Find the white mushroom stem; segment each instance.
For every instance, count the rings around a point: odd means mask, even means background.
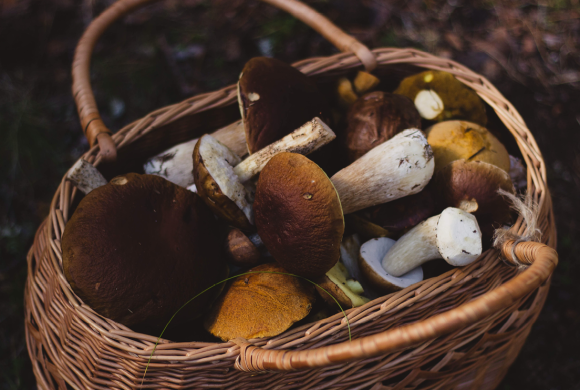
[[[234,171],[242,184],[260,172],[271,158],[282,152],[291,152],[306,155],[329,143],[336,137],[333,131],[319,118],[315,117],[310,121],[306,123],[298,129],[255,153],[251,155],[235,167]]]
[[[474,216],[462,210],[451,207],[444,210],[441,214],[425,220],[401,237],[385,255],[382,260],[382,265],[386,272],[394,276],[400,276],[430,260],[443,258],[450,264],[454,266],[466,266],[478,258],[482,251],[481,231]]]
[[[331,178],[339,196],[344,214],[351,213],[372,206],[388,202],[406,196],[420,192],[430,180],[434,171],[434,162],[433,153],[423,132],[417,129],[407,129],[380,145],[374,148],[350,165],[337,173]]]
[[[70,181],[82,192],[86,195],[95,189],[108,183],[107,181],[97,168],[85,160],[80,159],[69,170],[65,178]]]
[[[144,171],[148,174],[155,174],[163,177],[177,185],[187,188],[192,185],[194,181],[192,172],[193,168],[192,154],[198,139],[195,139],[179,144],[149,159],[144,165]],[[243,122],[239,120],[210,134],[221,143],[225,145],[236,154],[241,157],[247,154],[247,147],[245,137]]]

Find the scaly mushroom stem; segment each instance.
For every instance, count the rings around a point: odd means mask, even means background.
[[[198,139],[198,138],[179,144],[149,159],[144,165],[144,171],[148,174],[155,174],[163,177],[177,185],[187,188],[192,185],[194,181],[192,172],[193,168],[192,154]],[[248,153],[245,137],[243,122],[239,120],[210,134],[221,143],[225,145],[237,155],[241,157]]]
[[[417,129],[407,129],[380,145],[374,148],[350,165],[337,173],[331,178],[340,199],[344,214],[348,214],[362,209],[391,201],[406,196],[420,192],[430,180],[434,171],[434,164],[433,153],[422,131]]]
[[[329,143],[336,137],[333,131],[319,118],[316,117],[293,132],[251,155],[234,168],[234,172],[238,177],[240,182],[244,183],[260,172],[270,159],[275,155],[281,152],[291,152],[306,155]]]
[[[382,261],[382,265],[386,272],[394,276],[400,276],[430,260],[443,258],[450,264],[454,266],[463,266],[469,264],[479,257],[482,251],[481,232],[474,216],[460,209],[449,207],[440,214],[424,221],[402,236],[385,255]]]
[[[70,169],[67,174],[66,179],[70,181],[82,192],[86,195],[93,190],[106,184],[107,184],[107,181],[97,168],[85,160],[80,159]]]

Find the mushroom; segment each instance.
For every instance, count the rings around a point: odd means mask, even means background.
[[[448,207],[439,215],[429,218],[416,226],[400,238],[391,248],[382,259],[382,267],[391,275],[400,277],[420,265],[430,260],[443,258],[450,264],[454,266],[466,266],[478,258],[482,251],[481,233],[476,218],[472,215],[460,209]]]
[[[354,91],[351,81],[347,77],[342,77],[337,80],[337,88],[338,102],[341,107],[347,108],[351,106],[359,97]]]
[[[113,178],[110,182],[92,190],[83,198],[66,226],[62,237],[63,271],[73,290],[81,299],[99,314],[130,327],[159,331],[167,321],[187,300],[226,277],[227,270],[218,236],[218,226],[214,216],[197,194],[193,193],[158,176],[129,173]],[[176,318],[177,322],[184,322],[196,317],[216,298],[217,290],[201,296],[182,310]]]
[[[452,161],[463,159],[467,161],[483,161],[497,166],[508,173],[510,166],[509,154],[503,144],[485,128],[474,123],[465,121],[446,121],[434,125],[426,130],[427,140],[432,147],[435,158],[435,170],[437,171],[443,168]]]
[[[435,195],[431,189],[433,185],[429,184],[421,192],[373,207],[368,209],[371,221],[390,233],[384,236],[395,238],[429,217],[437,213],[436,206]]]
[[[329,271],[338,261],[341,241],[344,231],[343,215],[376,204],[385,202],[420,191],[431,178],[434,164],[429,146],[420,130],[413,129],[404,131],[370,152],[329,179],[317,165],[304,156],[292,153],[282,153],[272,158],[261,173],[256,189],[254,211],[257,231],[266,247],[277,262],[290,271],[305,277],[318,277]]]
[[[321,297],[330,305],[335,306],[335,298],[342,308],[351,308],[361,306],[370,300],[363,296],[364,290],[361,284],[355,279],[351,278],[346,267],[339,261],[322,277],[318,280],[316,288]]]
[[[251,230],[253,223],[252,207],[248,192],[243,184],[260,172],[272,156],[283,151],[288,151],[307,154],[326,144],[335,138],[335,133],[318,118],[314,118],[295,131],[256,153],[241,161],[237,155],[209,135],[204,135],[197,144],[193,153],[194,168],[193,173],[195,184],[198,192],[211,209],[218,215],[242,230]]]
[[[149,159],[144,165],[144,172],[147,174],[155,174],[163,177],[177,185],[193,190],[196,187],[190,188],[194,183],[192,154],[198,140],[197,138],[177,145]],[[247,149],[243,124],[241,120],[237,121],[211,134],[215,139],[229,148],[237,156],[242,157],[247,154]]]
[[[397,241],[387,237],[382,237],[369,240],[360,247],[359,266],[363,277],[363,281],[368,283],[373,289],[380,293],[384,294],[400,290],[423,280],[423,271],[420,265],[407,272],[399,277],[392,276],[383,268],[382,261],[384,257]]]
[[[377,77],[367,72],[363,71],[358,71],[358,72],[354,80],[354,84],[355,90],[358,95],[362,95],[368,92],[377,87],[380,81]]]
[[[95,189],[107,184],[107,181],[97,168],[85,160],[79,159],[69,170],[67,173],[66,178],[78,188],[82,192],[86,195]]]
[[[421,129],[421,118],[412,101],[404,96],[378,91],[367,94],[358,99],[349,109],[347,117],[347,127],[345,140],[349,162],[353,162],[372,149],[406,129],[413,128]]]
[[[511,204],[509,200],[499,194],[497,190],[501,189],[514,195],[515,190],[510,177],[508,173],[494,165],[479,161],[468,162],[462,159],[448,164],[436,174],[433,180],[434,191],[438,196],[438,202],[440,209],[448,207],[456,207],[473,214],[477,220],[486,242],[493,236],[494,228],[511,223]]]
[[[412,100],[422,117],[428,120],[440,121],[452,119],[464,119],[485,126],[487,122],[487,118],[484,104],[475,91],[466,86],[448,72],[429,70],[403,79],[394,93],[406,96]]]
[[[329,123],[330,113],[325,97],[319,90],[315,82],[295,68],[277,59],[262,57],[255,57],[246,63],[240,75],[238,86],[238,101],[244,125],[248,149],[250,153],[256,152],[287,135],[307,121],[314,117],[320,117],[324,122]]]
[[[225,341],[240,337],[249,339],[275,336],[285,331],[294,323],[307,316],[310,311],[315,300],[315,295],[312,286],[294,276],[283,274],[289,272],[275,263],[261,265],[248,271],[254,273],[239,276],[228,286],[215,304],[204,322],[205,328],[213,335]]]
[[[241,267],[249,267],[259,265],[261,258],[261,254],[259,250],[249,237],[245,235],[242,231],[236,228],[231,228],[228,233],[226,238],[225,251],[226,255],[234,265]]]
[[[360,280],[361,276],[360,271],[358,267],[358,256],[361,244],[358,234],[353,234],[347,236],[343,238],[340,249],[340,260],[347,270],[349,275],[356,280]]]

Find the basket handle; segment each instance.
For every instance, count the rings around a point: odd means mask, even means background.
[[[531,266],[511,280],[478,298],[449,311],[434,316],[422,321],[358,339],[315,349],[301,351],[273,350],[255,347],[242,338],[231,340],[240,346],[240,354],[235,363],[237,369],[248,372],[273,371],[289,371],[310,368],[319,368],[360,359],[366,359],[408,348],[468,326],[506,307],[538,287],[548,278],[558,262],[558,256],[555,250],[543,244],[534,242],[517,242],[513,241],[506,241],[502,248],[502,255],[513,264],[523,264]]]
[[[111,136],[112,132],[106,127],[101,118],[95,100],[90,81],[90,63],[92,52],[97,40],[108,27],[118,19],[135,9],[152,1],[153,0],[119,0],[94,19],[80,39],[75,52],[72,69],[72,90],[83,131],[91,147],[98,143],[103,161],[114,161],[116,157],[116,145]],[[341,30],[325,17],[308,6],[296,0],[262,0],[291,14],[318,32],[343,52],[352,52],[357,56],[368,71],[374,69],[377,64],[374,54],[364,45]]]

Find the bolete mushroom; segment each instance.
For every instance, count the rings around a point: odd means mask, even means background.
[[[441,121],[452,119],[464,119],[485,126],[487,122],[487,118],[484,104],[475,91],[466,86],[449,73],[441,71],[430,70],[405,78],[394,92],[406,96],[412,100],[422,117],[428,120]]]
[[[334,299],[338,301],[340,305],[343,309],[361,306],[370,300],[363,296],[364,290],[360,282],[352,278],[344,264],[339,261],[322,277],[318,279],[316,289],[325,302],[332,306],[336,306]]]
[[[398,277],[391,275],[383,268],[382,261],[384,257],[392,247],[396,241],[387,237],[382,237],[368,240],[360,247],[359,266],[363,277],[363,281],[368,283],[373,289],[380,293],[384,294],[400,290],[423,280],[423,271],[420,265],[413,269]]]
[[[410,99],[404,96],[380,91],[374,91],[366,94],[358,99],[350,108],[347,115],[347,126],[345,140],[349,162],[355,161],[373,148],[388,140],[398,133],[410,128],[421,128],[421,117]]]
[[[249,339],[275,336],[285,331],[294,323],[307,316],[310,311],[315,300],[314,287],[297,277],[283,274],[289,272],[275,263],[261,265],[248,271],[257,273],[238,276],[224,291],[204,321],[205,328],[213,335],[225,341],[240,337]]]
[[[277,59],[262,57],[255,57],[246,63],[240,75],[238,85],[238,101],[244,125],[248,149],[250,153],[256,152],[287,135],[313,117],[320,117],[324,122],[329,123],[330,113],[325,97],[319,90],[315,82],[295,68]]]
[[[254,208],[256,228],[266,247],[277,262],[290,271],[305,277],[318,277],[329,271],[338,261],[341,241],[344,231],[344,214],[411,194],[420,191],[432,177],[434,164],[430,149],[421,130],[414,129],[404,131],[368,153],[329,179],[317,165],[306,157],[293,153],[282,153],[272,158],[261,173],[256,189]]]
[[[437,171],[441,169],[451,162],[456,160],[463,159],[467,161],[483,161],[497,166],[508,173],[510,166],[509,154],[503,144],[490,132],[485,128],[474,123],[465,121],[446,121],[434,125],[426,130],[427,140],[432,147],[435,158],[435,170]]]
[[[330,142],[335,136],[331,129],[318,118],[314,118],[290,134],[257,152],[242,161],[237,155],[209,135],[204,135],[197,144],[193,152],[194,180],[198,192],[207,205],[218,215],[242,230],[251,230],[253,225],[253,219],[251,203],[248,198],[248,192],[244,185],[247,181],[260,172],[270,158],[279,153],[285,151],[307,154]]]
[[[482,251],[482,236],[476,218],[471,214],[457,208],[449,207],[439,215],[429,218],[416,226],[401,237],[391,248],[382,259],[382,267],[391,275],[400,277],[420,265],[430,260],[443,258],[450,264],[454,266],[466,266],[478,258]]]
[[[153,174],[161,176],[175,184],[187,188],[194,184],[192,155],[198,138],[179,144],[147,160],[143,167],[146,174]],[[245,140],[245,135],[242,121],[239,120],[210,134],[216,139],[229,148],[233,153],[241,158],[247,154],[247,148]]]
[[[186,301],[225,277],[227,270],[218,236],[217,222],[211,212],[197,195],[158,176],[129,173],[113,178],[110,182],[92,190],[83,198],[65,228],[62,238],[63,266],[64,275],[77,295],[99,314],[130,327],[159,331]],[[197,317],[215,298],[217,290],[199,297],[183,309],[176,318],[177,322],[190,320]]]
[[[479,161],[468,162],[462,159],[454,161],[443,168],[433,178],[434,192],[438,194],[438,204],[441,209],[449,207],[459,208],[474,215],[477,219],[486,243],[493,235],[494,228],[502,226],[511,222],[511,204],[509,200],[498,193],[499,188],[514,195],[515,190],[510,177],[508,173],[494,165]]]
[[[261,254],[259,250],[249,237],[245,235],[242,231],[236,228],[231,228],[226,236],[225,251],[226,255],[234,265],[241,267],[251,267],[260,264]]]

